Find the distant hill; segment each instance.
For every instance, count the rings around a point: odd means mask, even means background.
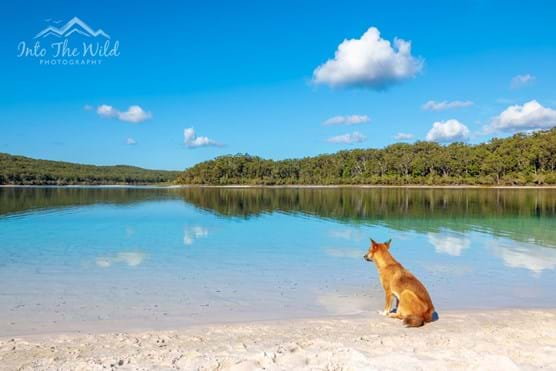
[[[495,139],[485,143],[474,145],[462,143],[454,143],[444,146],[434,142],[396,143],[381,149],[357,149],[312,157],[274,161],[244,154],[224,156],[200,163],[184,171],[177,179],[178,184],[208,184],[213,185],[246,184],[276,185],[289,184],[321,185],[336,184],[371,184],[394,185],[414,184],[431,185],[457,184],[474,185],[527,185],[556,184],[556,128],[546,131],[541,131],[530,134],[517,134],[509,138]]]
[[[0,152],[0,184],[17,185],[98,185],[105,184],[115,185],[122,184],[135,185],[169,183],[174,181],[180,172],[175,171],[151,170],[126,165],[106,166],[87,165],[65,162],[34,159],[22,156],[14,156]]]

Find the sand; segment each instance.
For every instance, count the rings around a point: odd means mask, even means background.
[[[482,369],[487,370],[556,369],[556,310],[513,310],[508,310],[440,313],[440,320],[417,329],[405,329],[399,321],[374,314],[364,317],[315,319],[199,326],[170,331],[151,331],[120,333],[38,335],[12,338],[0,338],[0,369],[13,370],[104,370],[108,369],[129,370],[298,370],[445,370]]]

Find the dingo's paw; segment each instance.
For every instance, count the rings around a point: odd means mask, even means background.
[[[377,311],[378,314],[383,316],[387,316],[388,315],[388,311],[386,310],[379,311],[381,310]]]

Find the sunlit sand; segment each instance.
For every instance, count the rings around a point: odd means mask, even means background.
[[[328,370],[412,370],[480,369],[489,370],[553,369],[556,362],[556,310],[502,310],[496,311],[440,313],[440,320],[417,329],[402,328],[401,322],[374,314],[363,318],[318,319],[221,325],[199,326],[171,331],[152,331],[79,335],[63,335],[4,338],[0,341],[0,363],[2,369],[20,369],[98,370],[115,368],[125,370],[171,369],[194,370],[290,370],[295,369]]]

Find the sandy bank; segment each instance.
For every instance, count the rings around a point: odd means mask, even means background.
[[[204,326],[164,332],[139,332],[87,335],[44,335],[12,339],[3,337],[0,341],[0,368],[8,370],[94,370],[109,369],[132,370],[169,369],[198,370],[251,370],[255,369],[278,370],[310,369],[315,370],[362,370],[383,369],[402,370],[415,369],[438,370],[478,369],[497,370],[530,369],[556,369],[556,310],[505,310],[501,311],[440,313],[440,320],[419,329],[405,329],[400,322],[374,314],[368,318],[324,319]]]

